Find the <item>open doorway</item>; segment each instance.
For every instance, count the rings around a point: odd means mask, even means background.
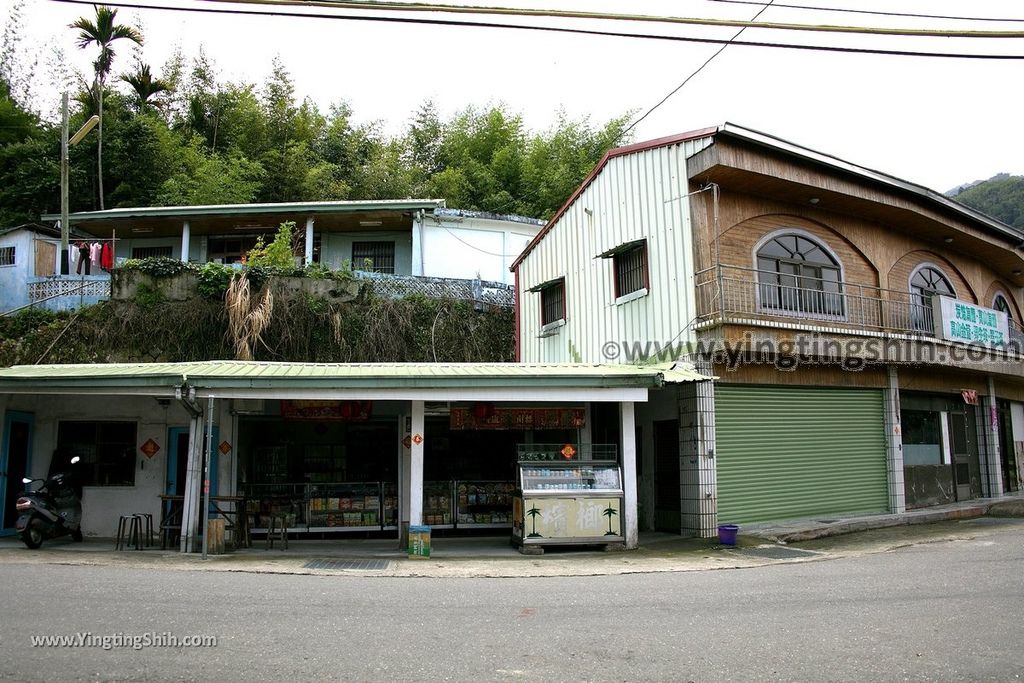
[[[32,439],[34,428],[34,416],[29,413],[7,410],[4,417],[2,447],[0,447],[0,510],[2,510],[2,524],[0,528],[5,531],[14,529],[17,516],[15,505],[17,499],[24,486],[22,479],[26,476],[31,456]]]

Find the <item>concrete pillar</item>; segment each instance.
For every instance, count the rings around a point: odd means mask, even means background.
[[[305,243],[304,266],[313,263],[314,229],[314,218],[311,216],[307,218],[305,226]]]
[[[193,553],[197,548],[198,533],[200,510],[200,499],[203,471],[203,460],[205,432],[205,421],[202,415],[191,417],[189,427],[189,438],[184,498],[182,513],[180,543],[180,553]]]
[[[717,499],[716,432],[713,381],[684,384],[679,393],[680,445],[680,486],[681,534],[708,538],[717,536]],[[710,377],[713,371],[710,361],[703,359],[694,359],[695,370]]]
[[[412,255],[411,274],[414,276],[423,276],[423,237],[424,215],[422,211],[416,214],[413,220],[412,229]]]
[[[190,223],[184,220],[182,228],[181,249],[181,261],[186,264],[189,260],[190,242]]]
[[[632,549],[638,547],[638,511],[635,426],[635,406],[633,402],[620,402],[620,429],[622,450],[624,501],[622,513],[626,548]]]
[[[993,378],[988,376],[988,392],[984,402],[985,413],[983,417],[985,421],[985,449],[982,455],[984,462],[982,474],[984,481],[984,496],[995,497],[1002,495],[1003,487],[1002,468],[1000,458],[1000,433],[999,414],[995,387]]]
[[[424,401],[411,401],[411,432],[409,477],[410,491],[410,498],[408,507],[410,526],[421,525],[423,521],[423,470],[424,448],[424,430],[425,426]]]
[[[889,507],[890,513],[901,514],[906,512],[906,503],[902,438],[901,413],[898,372],[896,366],[890,365],[887,369],[887,386],[884,398],[884,422],[886,434],[887,468]]]

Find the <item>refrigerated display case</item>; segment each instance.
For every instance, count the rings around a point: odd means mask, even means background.
[[[577,544],[611,544],[624,542],[622,518],[623,498],[622,473],[617,461],[586,461],[567,458],[563,462],[534,459],[519,462],[519,486],[513,501],[513,541],[523,548],[530,546]]]

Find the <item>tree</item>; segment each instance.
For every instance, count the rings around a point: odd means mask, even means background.
[[[1013,176],[1006,174],[1000,174],[990,179],[973,185],[954,195],[955,200],[973,208],[1014,227],[1024,228],[1024,176]]]
[[[142,112],[151,104],[151,100],[159,94],[168,92],[172,89],[170,83],[159,78],[154,78],[149,65],[139,63],[134,72],[122,74],[119,79],[129,84],[132,88],[137,99],[136,101],[137,111]]]
[[[95,20],[82,17],[69,26],[80,31],[77,42],[79,49],[85,49],[95,44],[100,50],[99,55],[93,65],[96,74],[99,121],[97,155],[99,198],[100,209],[104,210],[103,170],[102,161],[103,137],[103,109],[104,87],[107,77],[111,71],[115,55],[112,45],[116,40],[127,39],[141,46],[143,42],[142,35],[134,28],[116,23],[117,10],[102,5],[95,7]]]

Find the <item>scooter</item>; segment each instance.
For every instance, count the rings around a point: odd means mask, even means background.
[[[27,485],[26,489],[16,501],[16,509],[19,513],[16,525],[16,530],[27,547],[31,549],[38,549],[44,540],[55,538],[69,534],[74,542],[81,542],[83,538],[81,527],[82,507],[69,473],[55,473],[47,479],[39,479],[23,478],[22,482]],[[34,491],[29,491],[27,487],[36,482],[43,482],[42,486]],[[77,463],[80,459],[76,456],[71,459],[72,464]]]

